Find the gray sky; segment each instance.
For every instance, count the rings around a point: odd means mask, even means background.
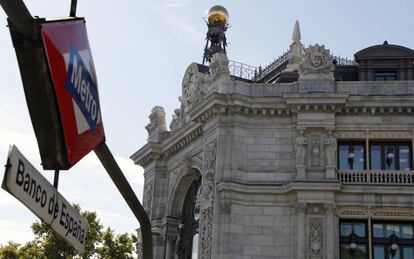
[[[128,157],[146,143],[147,134],[145,128],[151,108],[156,105],[165,106],[168,125],[174,109],[179,107],[178,97],[181,93],[181,81],[186,68],[192,62],[202,62],[206,25],[202,18],[209,7],[216,4],[224,5],[229,11],[231,28],[227,32],[229,59],[255,66],[266,65],[289,48],[295,19],[300,21],[302,41],[306,46],[317,43],[323,44],[335,54],[352,58],[354,53],[366,47],[382,43],[386,39],[389,43],[414,48],[413,18],[414,0],[404,0],[387,1],[381,0],[314,1],[298,0],[294,1],[264,0],[253,1],[241,0],[226,1],[156,0],[135,1],[79,0],[77,14],[86,18],[88,32],[97,74],[101,107],[107,142],[115,155],[137,195],[142,198],[143,171],[140,167],[134,166]],[[4,12],[0,11],[0,160],[5,164],[9,144],[15,144],[40,171],[40,159],[26,104],[16,59],[8,31]],[[59,189],[68,201],[79,203],[82,208],[97,212],[103,223],[121,232],[131,232],[138,227],[138,223],[93,153],[84,159],[70,170],[61,174]],[[10,239],[23,243],[32,239],[30,225],[37,218],[18,201],[1,189],[0,194],[0,245]],[[36,0],[25,0],[26,5],[32,14],[42,17],[66,16],[69,12],[70,1]],[[53,172],[43,172],[52,182]]]

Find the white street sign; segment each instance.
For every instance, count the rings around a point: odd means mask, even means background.
[[[88,227],[88,223],[87,219],[81,216],[71,205],[29,162],[14,145],[9,148],[8,161],[2,185],[2,188],[6,190],[20,201],[36,215],[52,228],[54,231],[74,248],[76,249],[79,254],[83,254],[85,246],[85,238]]]

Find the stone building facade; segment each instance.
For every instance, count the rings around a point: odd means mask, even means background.
[[[414,258],[414,173],[413,168],[414,112],[413,50],[388,43],[369,47],[356,53],[354,62],[334,58],[325,47],[317,44],[305,48],[301,45],[298,23],[295,27],[291,49],[285,58],[260,71],[253,79],[244,79],[230,74],[228,56],[219,53],[214,55],[208,67],[195,63],[190,64],[184,74],[180,109],[175,110],[169,131],[167,130],[164,109],[158,106],[151,110],[148,143],[130,157],[145,169],[144,204],[153,225],[155,258],[204,258],[282,259]]]

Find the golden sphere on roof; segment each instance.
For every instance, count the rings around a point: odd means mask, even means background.
[[[208,9],[207,13],[206,14],[207,20],[209,25],[220,24],[227,24],[229,17],[227,10],[223,6],[217,5],[215,5]]]

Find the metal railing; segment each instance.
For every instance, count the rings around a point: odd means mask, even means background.
[[[249,80],[255,81],[256,76],[257,78],[258,68],[253,66],[234,61],[233,60],[229,60],[229,66],[230,74],[233,76]]]
[[[331,56],[333,61],[335,65],[340,66],[354,65],[358,65],[358,63],[353,60],[349,59],[346,57],[344,58],[339,55],[339,56],[334,55],[332,54]]]
[[[414,171],[410,170],[338,170],[338,180],[343,183],[348,184],[364,184],[387,185],[414,185]]]
[[[257,80],[258,80],[264,77],[288,59],[288,56],[290,52],[290,50],[287,50],[281,55],[273,61],[268,65],[262,69],[259,67],[258,77]]]

